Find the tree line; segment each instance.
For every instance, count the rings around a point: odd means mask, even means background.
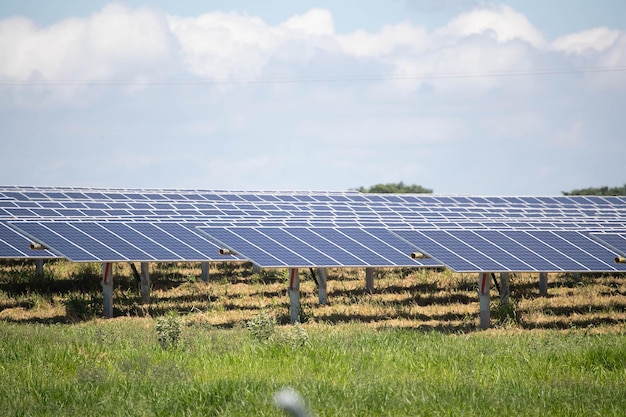
[[[367,187],[360,186],[354,190],[364,193],[433,193],[433,190],[416,184],[405,184],[401,181],[396,183],[384,183],[376,184],[366,188]],[[626,183],[622,186],[612,187],[605,186],[599,187],[591,187],[578,189],[574,189],[570,191],[561,191],[564,196],[583,195],[614,196],[622,196],[626,195]]]

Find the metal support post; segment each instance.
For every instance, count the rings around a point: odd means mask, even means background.
[[[38,259],[35,259],[35,275],[38,277],[43,277],[44,273],[43,269],[44,267],[44,259],[40,258],[36,258]]]
[[[101,282],[103,290],[103,314],[105,318],[113,318],[113,278],[112,263],[103,263],[102,266],[103,274],[103,278]]]
[[[299,272],[297,268],[292,268],[288,271],[290,272],[289,285],[288,294],[289,292],[290,305],[289,310],[290,316],[290,320],[291,324],[299,323],[300,313],[300,299],[299,276]]]
[[[548,276],[547,272],[540,272],[539,279],[539,291],[540,295],[545,296],[548,294]]]
[[[208,283],[209,279],[209,262],[202,262],[201,265],[201,278],[203,282]]]
[[[147,304],[150,302],[150,288],[151,284],[150,279],[148,262],[141,262],[140,292],[141,292],[142,303]]]
[[[325,305],[327,302],[327,273],[326,268],[318,268],[318,296],[320,305]]]
[[[508,305],[510,300],[510,292],[509,273],[505,272],[501,272],[500,275],[500,289],[499,287],[500,303],[502,305]]]
[[[373,293],[374,291],[374,273],[373,275],[374,269],[371,267],[366,267],[365,271],[366,277],[366,289],[369,293]]]
[[[478,287],[479,302],[479,306],[480,325],[481,329],[486,329],[490,327],[490,282],[491,282],[489,273],[484,272],[484,273],[479,274]]]
[[[252,272],[255,274],[260,274],[261,270],[261,267],[255,264],[253,264],[252,267]]]

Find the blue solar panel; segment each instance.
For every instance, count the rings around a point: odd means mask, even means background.
[[[453,231],[435,230],[410,230],[394,231],[393,232],[418,248],[424,253],[429,255],[456,271],[461,272],[488,271],[494,272],[501,271],[508,271],[509,269],[503,265],[495,261],[470,245],[476,242],[466,243],[453,236]]]
[[[197,230],[197,226],[204,225],[200,223],[186,223],[182,224],[171,222],[165,222],[161,223],[154,223],[155,227],[170,235],[175,240],[167,241],[171,242],[171,248],[181,255],[185,260],[231,260],[244,259],[240,257],[222,257],[218,254],[219,246],[215,243],[206,238],[204,234]],[[135,223],[131,227],[137,227],[141,223]],[[164,235],[164,243],[167,238]],[[194,254],[199,252],[200,256]]]
[[[308,266],[338,265],[338,261],[317,249],[313,246],[291,234],[284,229],[278,227],[270,228],[263,227],[263,232],[269,237],[289,248],[308,260],[312,264]]]
[[[524,264],[529,265],[533,271],[558,271],[562,269],[548,259],[529,249],[519,243],[506,234],[493,230],[477,230],[473,232],[500,248],[507,253],[514,254],[518,259],[523,260]]]
[[[286,263],[273,256],[266,251],[243,238],[237,233],[228,228],[219,228],[213,227],[211,228],[200,228],[200,230],[204,231],[212,238],[221,243],[225,246],[224,249],[229,249],[234,251],[238,254],[251,260],[258,265],[264,267],[284,267],[288,265]]]
[[[507,230],[501,232],[559,266],[562,271],[626,271],[626,265],[616,265],[612,263],[614,255],[605,247],[596,242],[585,234],[577,231],[565,231],[561,230],[547,231],[521,231]]]
[[[447,265],[452,269],[458,272],[548,271],[626,271],[626,265],[611,265],[612,256],[609,250],[582,233],[574,231],[525,231],[507,230],[495,231],[441,230],[403,230],[394,232],[426,253]]]
[[[222,243],[228,248],[244,256],[260,266],[269,267],[358,266],[422,266],[423,264],[410,258],[410,251],[403,253],[388,242],[392,241],[398,246],[407,245],[385,230],[381,230],[374,233],[368,233],[368,229],[347,228],[343,229],[317,227],[313,228],[297,227],[231,227],[225,228],[213,227],[199,228]],[[430,266],[434,262],[426,262]]]
[[[51,249],[67,259],[86,262],[96,262],[101,259],[97,256],[81,248],[78,244],[74,244],[60,234],[37,222],[20,222],[11,224],[19,229],[19,231],[33,239],[36,242],[43,243]]]
[[[160,261],[171,260],[176,261],[187,259],[167,248],[164,244],[159,241],[159,236],[150,237],[152,230],[149,225],[144,228],[141,227],[142,223],[133,223],[103,222],[99,225],[104,229],[127,242],[135,247],[140,248],[142,252],[149,254],[149,256]],[[132,260],[138,261],[140,259],[135,259],[129,254]],[[135,230],[136,225],[137,228],[143,230]]]
[[[296,237],[313,246],[323,253],[324,253],[336,260],[337,262],[336,266],[369,266],[366,261],[355,256],[350,251],[343,248],[335,242],[333,242],[321,236],[316,231],[324,229],[321,227],[317,228],[297,228],[289,229],[289,232]]]
[[[110,248],[115,248],[116,253],[120,254],[120,260],[134,260],[141,261],[155,260],[158,259],[150,255],[136,246],[112,232],[108,230],[102,225],[92,222],[77,222],[72,224],[73,227]],[[89,245],[83,247],[90,247]]]
[[[439,267],[444,265],[432,259],[422,259],[411,262],[407,259],[416,248],[408,244],[404,241],[396,238],[389,230],[381,228],[369,228],[343,227],[339,230],[344,234],[358,242],[362,243],[369,248],[375,248],[376,252],[396,265],[409,266],[413,266],[417,263],[422,266]]]
[[[31,250],[29,247],[33,241],[22,234],[19,233],[4,222],[0,222],[0,259],[15,259],[38,258],[55,258],[59,256],[48,250]]]
[[[359,242],[349,237],[340,230],[333,228],[321,228],[312,230],[321,236],[338,245],[351,254],[365,262],[369,265],[384,266],[395,266],[403,263],[395,263],[382,256],[376,251],[367,247],[364,242]],[[409,263],[410,259],[407,255],[407,259],[403,259],[405,263]],[[376,243],[376,241],[369,239],[370,243]],[[344,231],[348,232],[351,229],[347,229]]]
[[[219,256],[217,245],[201,235],[193,226],[186,226],[174,223],[148,223],[132,222],[128,223],[106,222],[87,222],[49,221],[47,222],[20,222],[12,223],[16,228],[36,241],[44,243],[61,255],[76,262],[155,261],[190,261],[231,260],[242,259],[237,257],[225,258]]]
[[[592,233],[591,236],[602,243],[606,245],[615,251],[622,256],[626,256],[626,232],[622,233]]]

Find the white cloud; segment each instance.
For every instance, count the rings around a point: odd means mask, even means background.
[[[417,52],[427,49],[429,41],[428,35],[426,29],[422,27],[416,27],[408,23],[400,23],[398,24],[384,26],[380,32],[376,33],[369,33],[363,30],[359,30],[349,34],[337,36],[338,41],[344,53],[357,57],[372,57],[383,58],[393,53],[404,52],[408,51]]]
[[[600,27],[560,37],[553,41],[552,46],[554,50],[568,54],[580,54],[589,51],[600,52],[605,50],[614,45],[619,35],[619,31],[613,30],[609,30],[608,28]]]
[[[221,80],[225,80],[238,77],[247,78],[259,75],[263,66],[267,62],[276,43],[276,39],[272,35],[267,24],[258,18],[231,13],[211,13],[189,18],[169,17],[169,23],[172,31],[178,39],[181,45],[181,58],[186,69],[191,74],[211,77]]]
[[[505,5],[499,5],[497,6],[490,6],[480,7],[461,15],[454,19],[444,27],[438,30],[437,34],[445,38],[451,38],[451,42],[455,42],[457,39],[473,35],[486,35],[502,43],[518,39],[527,42],[538,49],[542,49],[547,45],[542,34],[528,20],[526,16]]]
[[[335,35],[334,24],[332,15],[327,9],[313,9],[303,14],[295,15],[280,25],[281,27],[294,32],[300,32],[312,37],[329,36]]]
[[[161,77],[168,73],[176,63],[177,42],[170,34],[164,14],[148,9],[132,10],[120,5],[111,4],[88,18],[75,18],[67,19],[48,27],[38,28],[29,19],[19,18],[12,18],[0,21],[0,77],[21,80],[35,79],[58,80],[109,80],[119,78],[127,79],[149,75]]]
[[[344,34],[335,33],[332,14],[327,9],[315,9],[293,16],[278,25],[270,25],[258,17],[239,13],[210,12],[196,17],[166,16],[152,9],[131,9],[113,3],[90,17],[67,19],[49,27],[38,28],[29,19],[13,18],[0,21],[0,77],[19,80],[42,78],[48,80],[158,80],[196,76],[222,81],[247,81],[308,75],[320,78],[339,75],[321,72],[330,68],[352,76],[375,74],[414,79],[395,83],[395,90],[409,94],[426,85],[438,92],[483,92],[512,83],[489,74],[529,70],[559,65],[571,54],[591,49],[602,53],[603,63],[622,63],[625,59],[618,32],[601,28],[561,37],[548,48],[542,35],[524,15],[507,6],[480,6],[453,19],[446,25],[430,33],[423,27],[404,22],[387,25],[375,34],[361,30]]]
[[[279,25],[271,26],[259,18],[235,13],[225,13],[215,12],[192,18],[169,17],[169,21],[172,31],[179,40],[182,48],[182,59],[188,71],[193,74],[223,80],[249,80],[259,77],[270,60],[274,58],[287,61],[297,62],[311,58],[316,50],[337,49],[336,44],[332,39],[334,32],[332,16],[326,9],[312,9],[306,13],[294,16]]]

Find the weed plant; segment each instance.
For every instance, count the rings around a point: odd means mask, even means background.
[[[264,312],[258,314],[246,323],[246,327],[252,337],[258,341],[263,342],[267,342],[271,340],[275,333],[275,329],[276,325],[275,319],[271,317],[268,313]]]
[[[176,311],[170,311],[164,316],[158,317],[156,320],[156,327],[157,339],[160,345],[164,349],[172,349],[179,346],[182,327],[182,321]]]

